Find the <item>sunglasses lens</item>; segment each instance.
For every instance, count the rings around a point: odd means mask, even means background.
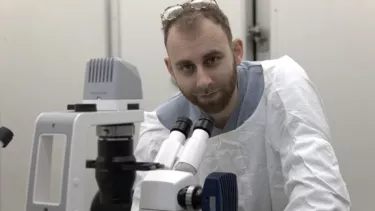
[[[190,3],[193,8],[197,9],[201,9],[207,7],[210,3],[214,2],[211,0],[194,0]]]
[[[182,11],[182,7],[180,6],[175,6],[168,8],[163,14],[163,19],[166,20],[170,20],[176,18]]]
[[[177,5],[175,6],[171,6],[166,9],[162,14],[161,17],[162,17],[162,21],[168,21],[173,19],[179,16],[183,10],[183,6],[181,5]],[[188,2],[182,5],[187,5],[194,9],[198,10],[206,8],[209,4],[213,3],[216,4],[216,1],[214,0],[193,0],[189,2]]]

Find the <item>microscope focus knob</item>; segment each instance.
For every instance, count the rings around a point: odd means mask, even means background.
[[[179,205],[186,210],[217,211],[238,211],[238,192],[237,177],[234,173],[224,172],[213,172],[207,176],[204,183],[203,188],[197,185],[193,185],[187,186],[179,191],[177,198]]]
[[[199,210],[201,209],[202,201],[202,187],[198,186],[196,186],[190,185],[192,186],[187,186],[179,191],[177,198],[178,202],[180,206],[187,210]]]

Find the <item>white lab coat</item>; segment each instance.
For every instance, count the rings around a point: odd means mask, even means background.
[[[239,211],[246,211],[341,211],[350,210],[350,199],[346,185],[340,173],[338,162],[330,142],[331,138],[321,99],[306,73],[299,65],[288,56],[277,59],[260,62],[263,68],[264,80],[264,92],[258,105],[252,116],[236,129],[210,138],[206,154],[197,173],[202,184],[206,176],[212,172],[221,171],[236,173],[238,181],[239,201]],[[138,161],[153,161],[163,140],[169,136],[169,131],[160,122],[155,111],[145,113],[145,119],[140,128],[140,138],[134,154]],[[138,211],[140,196],[140,183],[147,172],[138,172],[133,200],[132,211]]]

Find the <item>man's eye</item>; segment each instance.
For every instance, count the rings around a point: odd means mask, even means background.
[[[191,64],[183,64],[185,65],[181,65],[179,69],[184,72],[188,72],[186,73],[191,72],[192,72],[194,68],[195,67]]]
[[[211,57],[207,59],[206,58],[205,64],[211,66],[217,63],[220,58],[217,56],[213,56]]]

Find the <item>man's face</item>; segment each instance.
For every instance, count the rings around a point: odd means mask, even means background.
[[[199,107],[205,112],[212,114],[222,111],[227,105],[231,99],[237,83],[237,72],[236,67],[238,62],[226,35],[220,26],[208,19],[204,19],[192,30],[187,32],[186,30],[182,31],[176,27],[172,26],[169,33],[167,44],[167,48],[169,59],[165,60],[170,73],[175,79],[180,90],[185,97],[194,104]]]

